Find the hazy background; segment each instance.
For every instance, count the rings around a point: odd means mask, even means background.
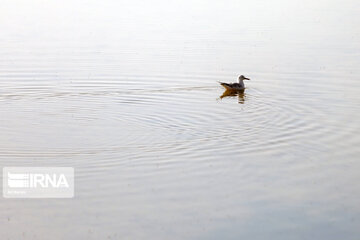
[[[0,231],[3,239],[288,239],[356,239],[360,235],[359,202],[360,88],[360,2],[355,0],[345,1],[193,1],[8,1],[0,0],[0,166],[66,166],[75,168],[75,199],[0,199]],[[241,73],[250,78],[244,95],[220,99],[223,90],[216,81],[234,82]]]

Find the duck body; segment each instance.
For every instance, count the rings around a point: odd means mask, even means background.
[[[220,85],[224,87],[227,90],[240,91],[245,89],[245,86],[242,80],[240,83],[222,83],[221,81]]]
[[[226,90],[237,91],[241,91],[245,89],[245,85],[243,81],[246,80],[250,80],[250,79],[245,77],[245,76],[242,75],[238,77],[239,82],[237,83],[226,83],[220,82],[220,85],[224,87]]]

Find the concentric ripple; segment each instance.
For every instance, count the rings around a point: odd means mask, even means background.
[[[218,99],[222,89],[216,83],[217,78],[179,76],[170,78],[165,76],[134,77],[130,76],[108,76],[86,80],[76,79],[59,83],[45,80],[51,76],[44,74],[46,79],[31,82],[19,81],[14,84],[4,82],[0,99],[4,106],[1,111],[7,112],[2,130],[10,141],[0,151],[2,156],[21,158],[25,157],[46,158],[73,156],[93,156],[107,154],[118,155],[121,161],[113,157],[107,165],[121,164],[130,158],[140,163],[156,157],[156,161],[166,161],[170,158],[175,159],[179,156],[200,161],[225,155],[231,157],[248,156],[275,155],[291,151],[296,154],[313,148],[321,152],[328,148],[328,142],[342,144],[346,141],[352,146],[358,139],[346,137],[358,127],[355,122],[349,122],[345,127],[335,114],[338,109],[333,109],[333,114],[321,105],[312,101],[313,96],[320,93],[311,90],[311,85],[306,92],[299,93],[296,85],[286,79],[270,79],[274,84],[265,84],[261,79],[250,82],[240,105],[236,96]],[[22,126],[32,126],[21,133],[12,130]],[[26,74],[14,75],[21,79],[27,78]],[[15,77],[8,74],[1,78]],[[342,117],[353,119],[351,115]],[[342,147],[342,151],[348,151],[346,147]],[[105,165],[100,160],[97,165]],[[11,119],[18,119],[14,123]]]

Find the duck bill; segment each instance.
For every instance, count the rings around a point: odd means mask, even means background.
[[[244,79],[246,80],[250,80],[250,79],[245,77]]]

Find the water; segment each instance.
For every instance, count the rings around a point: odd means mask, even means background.
[[[63,166],[75,168],[75,199],[0,199],[0,231],[3,239],[290,239],[357,239],[360,233],[359,205],[360,107],[359,81],[360,45],[359,14],[360,6],[357,1],[177,1],[65,1],[57,2],[31,1],[1,1],[0,16],[0,129],[0,160],[2,166]],[[224,91],[216,81],[234,82],[241,73],[250,78],[244,95],[220,98]]]

